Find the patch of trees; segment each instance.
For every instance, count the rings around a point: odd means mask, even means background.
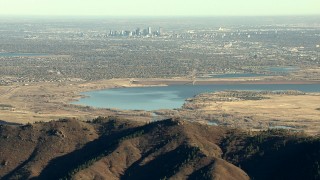
[[[224,158],[229,161],[242,168],[246,172],[247,172],[252,179],[319,179],[320,171],[319,167],[320,157],[320,138],[308,137],[300,133],[293,133],[286,130],[267,130],[269,131],[260,132],[252,136],[243,136],[231,135],[225,138],[222,143],[222,148],[224,152]]]

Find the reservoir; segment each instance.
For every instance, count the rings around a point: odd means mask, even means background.
[[[296,71],[300,68],[297,67],[270,67],[266,69],[269,71],[275,73],[288,73]]]
[[[211,85],[179,85],[161,86],[145,87],[123,88],[118,88],[87,92],[83,93],[86,97],[72,103],[73,104],[96,107],[99,108],[113,108],[127,110],[146,110],[148,111],[162,109],[171,109],[180,108],[184,103],[186,99],[201,93],[222,91],[229,90],[241,90],[264,91],[296,90],[306,92],[320,92],[320,84],[213,84]]]
[[[215,78],[237,78],[248,77],[252,77],[267,76],[263,74],[247,73],[235,73],[233,74],[224,74],[214,75],[210,75],[210,77]]]
[[[267,76],[283,74],[288,74],[296,71],[300,69],[297,67],[267,67],[264,69],[265,73],[257,74],[259,73],[235,73],[217,74],[208,74],[207,76],[201,77],[204,78],[208,78],[206,77],[215,78],[235,78],[252,77]]]
[[[0,57],[35,57],[44,56],[48,56],[48,54],[36,53],[0,53]]]

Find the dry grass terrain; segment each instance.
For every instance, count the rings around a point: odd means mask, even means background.
[[[225,92],[202,94],[195,97],[196,98],[189,99],[189,102],[184,105],[185,108],[200,112],[208,116],[216,117],[222,114],[226,118],[215,119],[221,123],[225,122],[247,129],[265,129],[275,127],[287,126],[295,130],[303,131],[314,135],[320,133],[320,94],[312,93],[314,94],[267,94],[259,96],[259,98],[243,98],[235,97]],[[229,121],[237,121],[233,123]],[[241,93],[240,91],[235,93]]]

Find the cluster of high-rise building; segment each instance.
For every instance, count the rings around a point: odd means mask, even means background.
[[[110,36],[159,36],[163,35],[163,29],[161,26],[158,30],[154,31],[153,32],[151,27],[147,27],[149,28],[143,29],[137,28],[137,29],[133,31],[125,30],[118,31],[114,30],[110,30],[109,35]]]

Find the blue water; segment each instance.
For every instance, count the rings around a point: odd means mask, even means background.
[[[264,74],[250,73],[231,73],[229,74],[225,74],[209,75],[210,77],[215,78],[233,78],[250,77],[254,77],[265,76],[269,76]],[[280,73],[285,74],[296,71],[300,68],[296,67],[269,67],[264,70],[271,72],[272,73],[278,74]]]
[[[208,120],[207,125],[214,126],[218,126],[218,123],[217,122],[213,122],[209,121]]]
[[[288,130],[295,129],[294,127],[288,126],[272,126],[268,128],[271,129],[284,129]]]
[[[228,90],[249,90],[262,91],[297,90],[305,92],[320,92],[320,84],[300,84],[296,85],[280,84],[274,85],[252,84],[224,85],[218,84],[220,85],[176,85],[157,87],[147,87],[125,88],[118,88],[87,92],[82,94],[88,97],[82,98],[78,101],[71,103],[76,104],[101,108],[114,108],[128,110],[147,110],[170,109],[180,108],[182,106],[186,99],[194,96],[201,93],[208,92],[212,92]]]
[[[0,53],[0,57],[27,57],[42,56],[46,56],[49,54],[35,53]]]
[[[233,78],[248,77],[253,77],[264,76],[268,76],[263,74],[247,73],[234,73],[232,74],[222,74],[214,75],[210,75],[210,77],[217,78]]]
[[[293,72],[299,69],[300,68],[294,67],[270,67],[266,69],[269,71],[275,73],[288,73]]]

